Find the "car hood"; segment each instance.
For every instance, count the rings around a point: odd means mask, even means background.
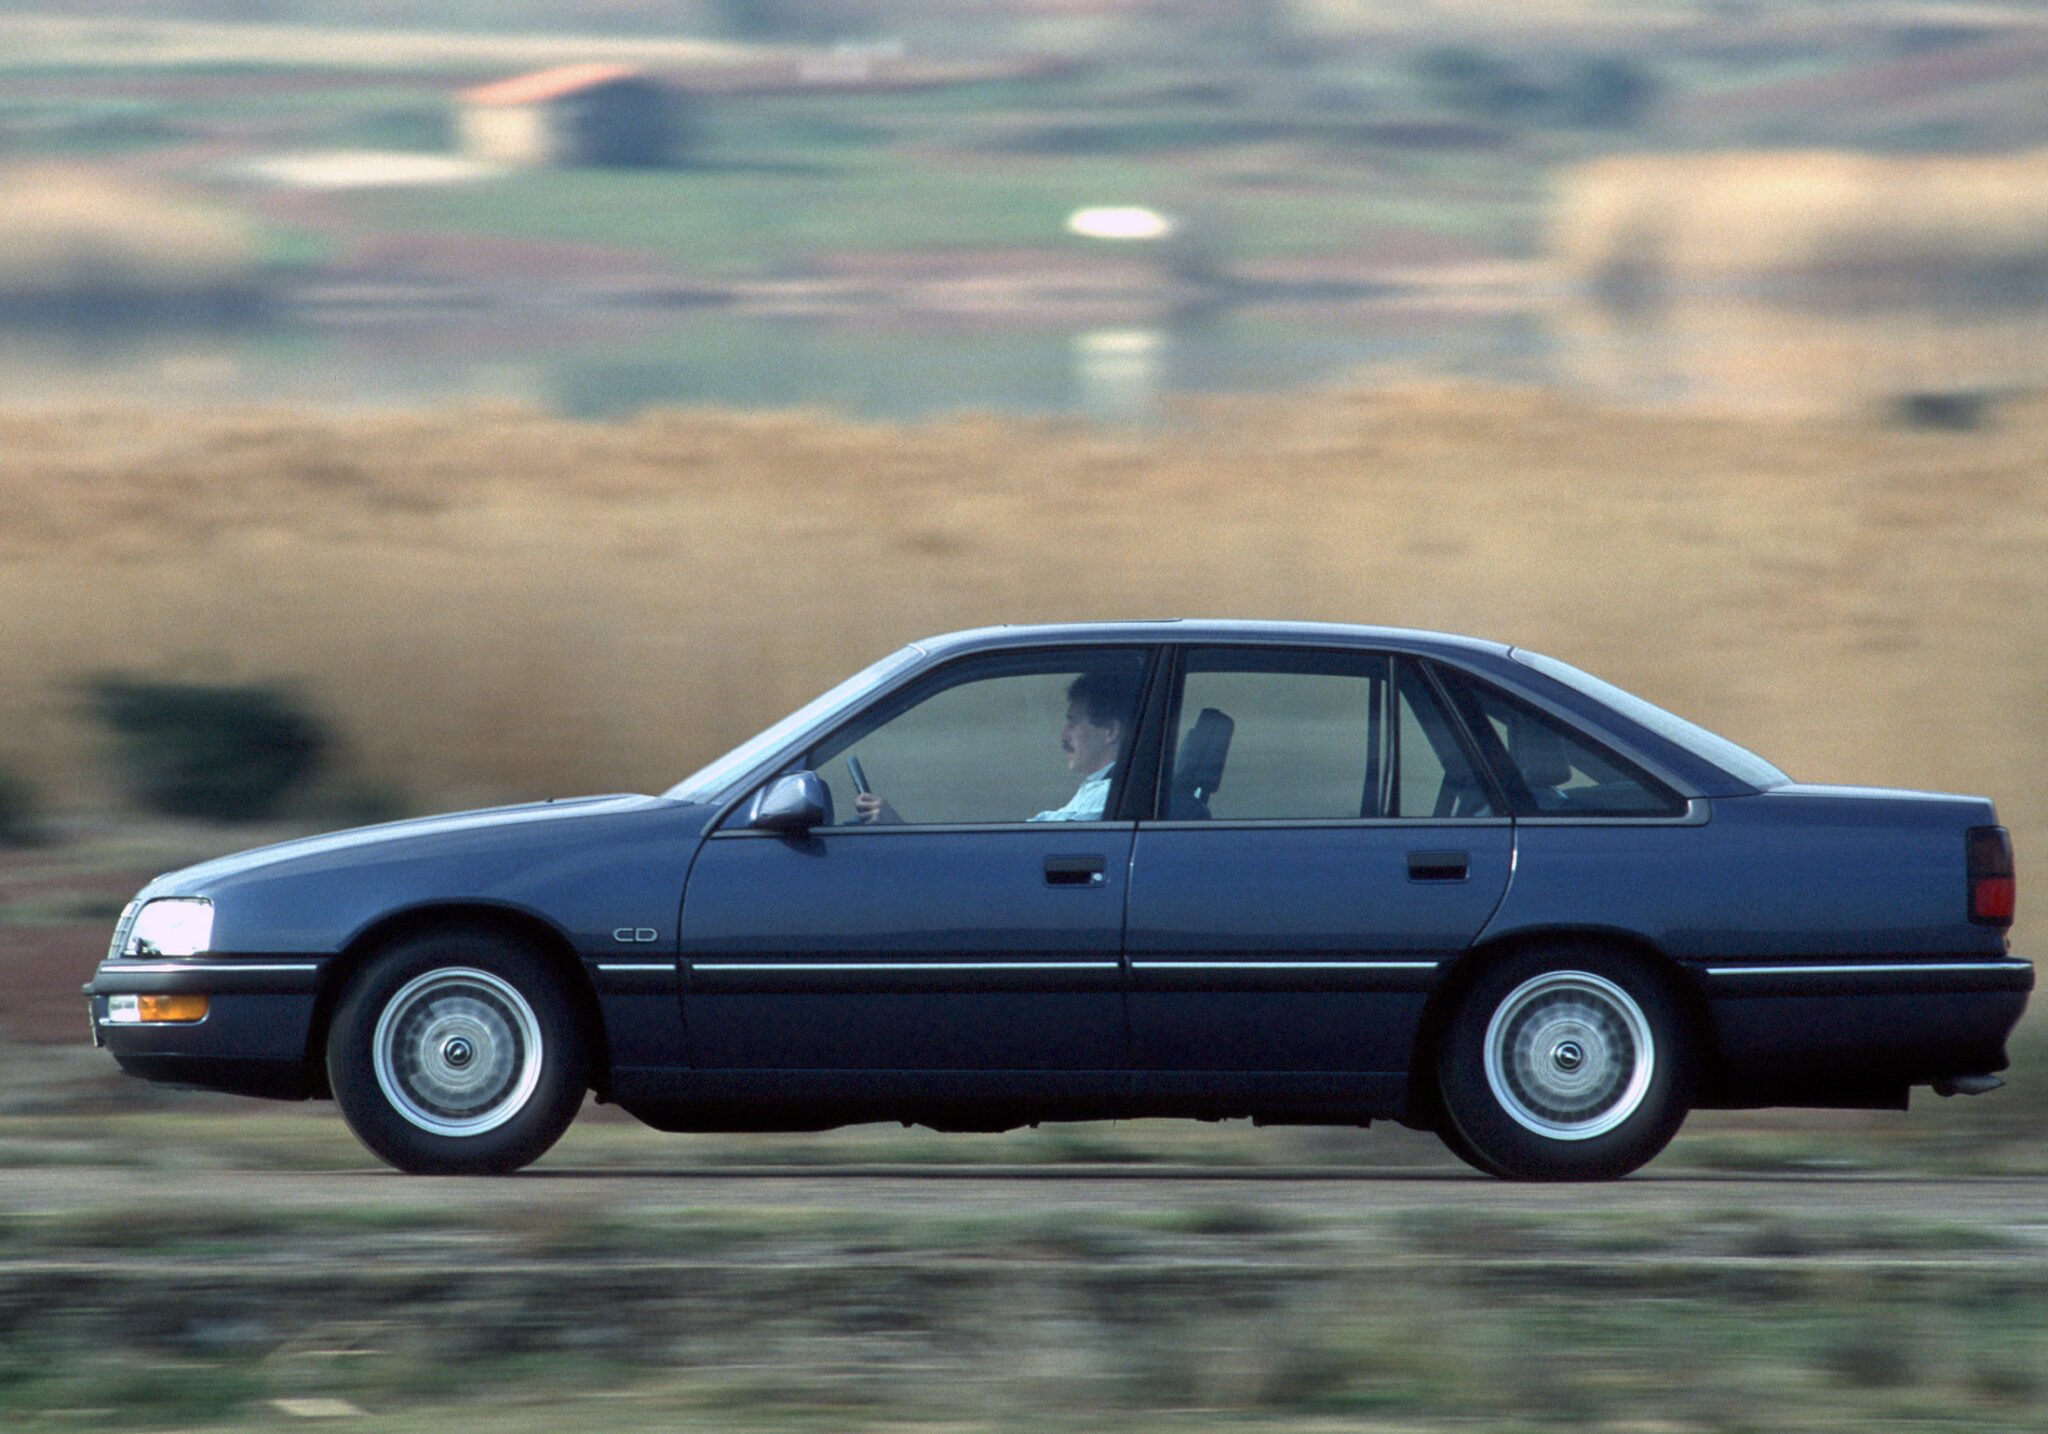
[[[423,856],[457,846],[555,840],[571,835],[568,823],[588,824],[660,811],[682,812],[683,804],[656,797],[624,794],[532,803],[434,816],[327,833],[239,852],[167,873],[150,883],[140,895],[199,894],[253,876],[324,867],[332,863]]]

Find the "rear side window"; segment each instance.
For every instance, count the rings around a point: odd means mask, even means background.
[[[1269,820],[1448,819],[1498,815],[1452,723],[1415,664],[1375,653],[1255,649],[1196,649],[1189,652],[1177,703],[1164,816],[1173,820]]]
[[[1558,660],[1516,648],[1510,655],[1517,661],[1587,695],[1665,739],[1700,756],[1759,790],[1790,783],[1790,779],[1783,771],[1756,754],[1663,709],[1634,694]]]
[[[1479,718],[1480,738],[1491,746],[1496,760],[1525,789],[1530,810],[1534,815],[1603,817],[1679,816],[1688,809],[1684,798],[1634,765],[1579,732],[1503,692],[1474,683],[1466,683],[1463,690]]]

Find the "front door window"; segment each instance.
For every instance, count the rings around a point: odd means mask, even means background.
[[[1025,655],[956,666],[829,738],[810,753],[809,764],[831,790],[836,825],[969,825],[1110,819],[1136,732],[1145,655],[1128,649]]]

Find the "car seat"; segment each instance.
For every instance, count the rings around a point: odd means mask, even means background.
[[[1169,791],[1167,816],[1169,820],[1210,820],[1209,800],[1219,787],[1235,725],[1232,719],[1216,708],[1204,708],[1180,743]]]
[[[1572,780],[1573,770],[1565,740],[1549,728],[1530,721],[1521,721],[1509,728],[1509,756],[1534,796],[1539,810],[1556,810],[1567,800],[1558,790]]]

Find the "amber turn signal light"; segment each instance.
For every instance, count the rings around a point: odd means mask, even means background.
[[[208,1013],[210,999],[205,995],[178,994],[174,995],[144,995],[139,998],[139,1014],[142,1022],[194,1022],[204,1019]]]
[[[111,1024],[168,1023],[194,1023],[205,1019],[209,1010],[209,997],[203,994],[151,994],[147,995],[118,995],[109,997],[105,1021]]]

